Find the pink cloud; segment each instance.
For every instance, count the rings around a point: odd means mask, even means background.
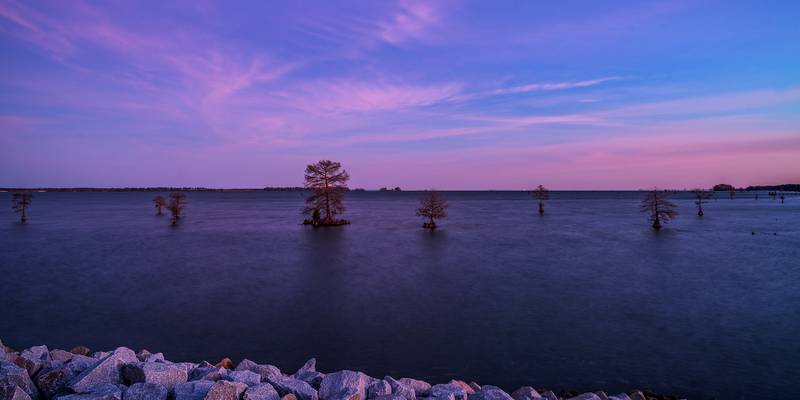
[[[431,2],[403,1],[399,4],[399,8],[389,20],[380,24],[378,35],[384,42],[395,45],[398,45],[410,40],[416,40],[424,37],[428,32],[431,26],[435,25],[439,20],[438,10],[436,10]]]

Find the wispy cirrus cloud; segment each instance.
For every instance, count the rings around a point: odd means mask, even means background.
[[[606,82],[620,80],[623,78],[619,77],[605,77],[596,79],[577,81],[555,82],[535,83],[498,89],[486,93],[486,95],[498,95],[515,94],[535,92],[546,91],[566,90],[578,88],[584,88],[598,85]]]
[[[419,40],[425,37],[429,32],[430,28],[439,22],[440,18],[440,12],[435,6],[433,2],[414,1],[406,0],[400,2],[395,12],[387,21],[384,21],[379,24],[378,36],[383,42],[395,45],[400,45],[407,41]]]

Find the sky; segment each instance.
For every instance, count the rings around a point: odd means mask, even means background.
[[[69,187],[180,186],[235,187],[301,186],[305,165],[325,158],[341,162],[351,177],[350,188],[401,187],[407,189],[526,189],[542,184],[552,189],[620,189],[709,187],[722,181],[739,186],[800,182],[800,3],[796,1],[404,1],[82,1],[0,1],[0,187]]]

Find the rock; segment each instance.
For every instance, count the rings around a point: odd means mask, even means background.
[[[100,352],[96,352],[92,353],[91,357],[98,359],[102,359],[106,357],[112,353],[113,352],[109,352],[101,351]]]
[[[139,361],[146,362],[162,362],[166,361],[163,353],[152,353],[145,349],[144,349],[137,353],[137,357]]]
[[[476,390],[473,389],[470,385],[465,382],[461,380],[452,380],[448,383],[454,385],[456,385],[462,387],[465,391],[467,395],[474,394]]]
[[[123,395],[123,400],[166,400],[168,396],[169,392],[163,385],[156,383],[141,382],[139,383],[135,383],[126,390]]]
[[[204,400],[238,400],[242,394],[247,388],[246,384],[239,382],[233,382],[224,380],[220,380],[215,382],[206,395]]]
[[[193,381],[177,384],[174,388],[174,396],[175,400],[201,400],[205,399],[206,395],[214,384],[215,382],[203,380],[198,381]]]
[[[391,394],[389,395],[384,395],[376,397],[375,400],[404,400],[407,398],[397,395]]]
[[[223,378],[227,375],[227,370],[221,368],[212,367],[198,367],[188,372],[188,381],[203,380],[216,381]]]
[[[9,387],[2,390],[12,394],[16,392],[14,388],[15,386],[20,388],[33,400],[37,400],[39,397],[38,389],[34,385],[25,369],[4,361],[0,361],[0,387]]]
[[[58,349],[54,349],[49,352],[50,358],[50,359],[54,361],[58,361],[67,362],[71,360],[74,355],[73,353]]]
[[[91,352],[91,351],[88,347],[82,346],[76,346],[70,350],[71,353],[83,356],[88,356]]]
[[[244,370],[248,370],[259,374],[262,378],[262,382],[266,382],[271,377],[281,377],[283,376],[280,370],[276,367],[272,365],[265,365],[257,364],[249,359],[244,359],[236,366],[235,370],[239,371]]]
[[[400,378],[399,382],[406,385],[410,387],[414,390],[416,396],[419,397],[428,396],[430,392],[431,386],[432,385],[425,381],[409,378]]]
[[[388,382],[392,390],[392,395],[398,396],[402,397],[407,400],[416,400],[417,395],[415,389],[411,386],[405,383],[396,380],[389,376],[387,376],[383,379]],[[404,378],[408,383],[408,378]],[[428,391],[429,393],[430,386],[428,386]]]
[[[367,377],[364,373],[347,370],[343,370],[338,372],[327,374],[320,384],[319,397],[323,400],[362,400],[366,399],[366,387],[368,383]]]
[[[257,385],[261,383],[261,376],[255,372],[244,370],[246,371],[231,371],[227,373],[227,377],[231,380],[235,382],[240,382],[245,384],[248,386],[253,386]]]
[[[5,400],[31,400],[31,398],[23,389],[18,386],[14,385],[0,385],[0,399]]]
[[[523,400],[538,399],[542,397],[535,389],[529,386],[523,386],[512,393],[511,396],[514,400]]]
[[[177,384],[187,382],[188,378],[187,372],[182,368],[178,366],[170,364],[153,362],[137,362],[123,365],[121,369],[124,384],[143,383],[156,383],[162,385],[170,392]]]
[[[280,400],[280,397],[275,389],[269,384],[267,383],[257,384],[258,385],[251,386],[245,391],[243,396],[243,400]],[[288,395],[294,397],[293,395]]]
[[[120,369],[124,364],[133,363],[138,361],[133,351],[124,347],[119,347],[106,357],[102,358],[97,365],[82,372],[68,385],[70,389],[78,393],[88,392],[92,387],[102,383],[115,384],[122,383],[120,373]]]
[[[13,360],[14,364],[21,368],[25,370],[29,377],[33,376],[40,370],[42,365],[42,361],[20,355]]]
[[[367,399],[372,399],[376,398],[380,396],[387,396],[392,394],[392,389],[390,384],[385,380],[376,380],[368,385],[366,391]]]
[[[283,400],[298,400],[296,396],[292,394],[287,394],[280,399]]]
[[[510,395],[509,395],[501,389],[497,387],[489,385],[484,385],[481,389],[472,395],[468,396],[470,400],[513,400]]]
[[[41,372],[36,375],[34,381],[42,396],[46,399],[50,399],[54,397],[59,393],[62,392],[67,384],[76,374],[65,365],[59,366],[52,366],[42,370]]]
[[[597,391],[599,392],[595,392],[595,393],[600,399],[601,400],[608,400],[608,397],[606,393],[602,391]]]
[[[609,400],[633,400],[625,393],[622,393],[612,396],[609,397]]]
[[[226,357],[227,358],[224,358],[216,364],[215,363],[215,367],[219,368],[230,369],[228,370],[233,369],[233,363],[231,359]]]
[[[323,379],[326,375],[317,371],[316,370],[316,358],[311,358],[296,372],[292,376],[293,378],[298,379],[304,381],[310,385],[315,388],[319,388]]]
[[[144,361],[147,362],[164,362],[166,361],[164,356],[163,353],[159,352],[160,353],[151,354],[146,357]]]
[[[74,355],[70,361],[65,364],[75,376],[86,370],[95,367],[100,361],[90,357],[78,355]]]
[[[51,360],[48,347],[46,346],[35,346],[22,351],[14,361],[15,364],[26,369],[30,377],[33,377],[41,368],[44,362]]]
[[[432,386],[430,392],[430,397],[434,399],[441,400],[467,400],[467,394],[464,388],[458,385],[452,384],[439,384]]]
[[[636,391],[632,393],[631,392],[630,399],[633,400],[647,400],[647,399],[641,391]]]
[[[293,394],[299,400],[318,400],[319,398],[317,391],[304,381],[281,375],[271,375],[266,377],[262,374],[262,379],[271,384],[278,393],[282,396],[289,394]]]
[[[600,400],[600,398],[594,393],[584,393],[577,396],[569,398],[568,400]]]
[[[558,396],[556,396],[553,392],[548,390],[541,394],[544,399],[551,400],[559,400]]]
[[[122,400],[122,388],[118,385],[106,383],[102,383],[93,387],[91,391],[69,395],[56,397],[56,400]],[[130,354],[133,354],[132,350]]]
[[[469,384],[470,388],[472,388],[474,392],[480,391],[481,390],[481,386],[475,382],[470,382]]]

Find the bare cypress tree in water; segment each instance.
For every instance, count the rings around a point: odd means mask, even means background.
[[[312,192],[306,199],[307,204],[303,211],[304,214],[311,214],[315,217],[311,220],[305,220],[304,223],[316,226],[323,225],[338,225],[349,224],[347,220],[336,218],[346,210],[343,204],[343,195],[350,189],[346,186],[350,175],[341,168],[341,163],[328,160],[322,160],[317,163],[308,165],[305,171],[305,187]]]
[[[641,211],[650,213],[649,218],[652,223],[652,227],[657,230],[661,229],[662,223],[666,223],[677,216],[676,208],[675,204],[667,200],[664,195],[659,193],[656,189],[650,192],[641,203]]]
[[[538,211],[540,215],[544,215],[544,201],[549,199],[549,191],[542,185],[538,185],[536,189],[531,192],[534,197],[538,200]]]
[[[698,208],[698,216],[703,217],[704,213],[702,205],[707,202],[710,197],[711,199],[712,193],[702,189],[696,189],[692,191],[695,198],[695,203]]]
[[[168,204],[166,199],[162,196],[158,195],[153,200],[155,207],[157,211],[157,215],[160,216],[162,215],[162,208],[166,207]]]
[[[21,218],[20,220],[23,224],[27,222],[27,209],[32,202],[33,195],[29,193],[14,193],[12,196],[12,208],[16,212],[21,214]]]
[[[416,215],[429,219],[428,222],[423,223],[423,228],[430,229],[432,230],[437,228],[435,221],[435,219],[441,219],[446,217],[448,205],[445,199],[436,191],[429,191],[421,198],[419,207],[416,211]]]
[[[170,200],[167,207],[171,214],[171,224],[176,225],[178,221],[181,217],[182,212],[185,207],[186,196],[184,193],[175,191],[177,192],[171,192],[169,196]]]

